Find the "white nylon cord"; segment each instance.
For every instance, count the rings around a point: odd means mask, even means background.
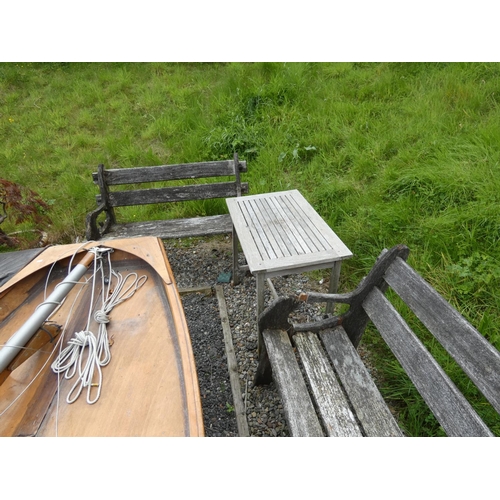
[[[113,308],[133,296],[137,290],[143,286],[147,279],[146,275],[138,277],[137,273],[129,273],[125,278],[111,268],[110,249],[103,249],[97,248],[95,252],[94,265],[94,274],[92,280],[92,295],[87,324],[85,329],[79,332],[75,332],[74,337],[69,340],[66,348],[62,350],[51,366],[53,371],[58,374],[63,373],[66,379],[70,379],[77,374],[77,379],[67,395],[66,402],[70,404],[77,400],[84,388],[87,388],[87,404],[94,404],[100,397],[102,385],[102,372],[101,367],[106,366],[111,360],[110,346],[107,329],[110,319],[109,315]],[[100,273],[102,285],[102,303],[100,309],[96,310],[93,317],[98,326],[97,336],[90,329],[96,283],[96,277]],[[102,262],[103,253],[107,253],[109,269],[109,277],[105,278]],[[97,388],[95,396],[92,398],[92,388]]]
[[[14,405],[29,388],[43,371],[51,359],[58,347],[62,346],[62,340],[64,336],[64,333],[71,317],[72,311],[77,300],[84,287],[81,287],[74,299],[69,312],[65,323],[61,330],[61,334],[54,345],[51,352],[49,356],[40,369],[29,383],[16,397],[0,414],[0,418]],[[88,280],[82,282],[78,282],[78,284],[85,285],[88,283]],[[58,394],[59,392],[59,376],[58,378]],[[49,276],[52,270],[53,266],[52,266],[49,272]],[[48,279],[46,283],[46,287],[47,289],[48,283]],[[56,433],[57,431],[57,420],[56,422]],[[46,297],[46,290],[45,289],[44,293]],[[59,402],[58,397],[56,402]]]
[[[111,266],[110,249],[98,249],[91,249],[96,255],[94,262],[94,272],[90,278],[77,282],[82,286],[74,299],[59,337],[53,346],[51,354],[37,373],[30,382],[12,402],[0,412],[0,418],[10,409],[29,388],[43,371],[57,350],[59,350],[59,360],[70,359],[66,364],[66,371],[63,366],[58,374],[58,395],[60,391],[59,375],[65,371],[64,377],[70,379],[76,372],[77,366],[82,373],[86,383],[92,385],[92,380],[90,376],[92,365],[87,358],[87,364],[82,369],[82,360],[86,344],[80,335],[80,348],[73,347],[72,352],[62,350],[62,341],[71,317],[73,309],[81,292],[92,281],[93,286],[91,302],[94,302],[95,284],[98,260],[100,262],[101,256],[96,254],[107,253],[110,273],[107,283],[102,270],[102,264],[98,267],[101,271],[102,291],[108,285],[105,295],[110,295],[101,309],[95,312],[94,316],[99,325],[98,342],[95,351],[101,365],[97,364],[98,376],[98,394],[90,404],[96,402],[100,395],[100,390],[102,383],[102,376],[101,367],[106,365],[111,361],[106,325],[109,321],[109,314],[114,307],[131,297],[147,281],[147,276],[143,275],[139,279],[137,273],[130,273],[123,279],[122,275],[113,271]],[[45,300],[50,275],[56,263],[56,261],[50,268],[45,284],[44,299]],[[68,267],[68,276],[71,271],[71,266],[75,256],[81,248],[90,242],[86,242],[75,251]],[[59,409],[59,397],[57,397],[56,426],[56,435],[58,435],[57,424]],[[113,276],[118,281],[114,291],[110,293]],[[72,401],[76,400],[84,387],[82,384]],[[91,321],[93,304],[90,305],[88,323]],[[64,302],[65,298],[47,320],[52,317]],[[132,277],[132,281],[124,291],[122,291],[126,283]],[[77,339],[71,339],[68,344],[72,343],[78,344],[78,332]],[[78,384],[75,384],[68,395],[68,399]],[[89,403],[90,387],[87,399]],[[88,327],[83,333],[87,333]],[[90,350],[94,347],[90,346]]]

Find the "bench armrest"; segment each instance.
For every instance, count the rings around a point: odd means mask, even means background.
[[[312,292],[307,293],[300,293],[297,298],[297,300],[305,302],[315,302],[338,303],[351,304],[354,298],[354,293],[338,294],[322,293]]]
[[[86,239],[90,241],[91,240],[97,240],[101,238],[104,233],[108,230],[112,222],[112,216],[104,203],[101,203],[96,209],[91,212],[87,214],[86,221]],[[104,210],[106,213],[106,217],[104,223],[98,225],[102,226],[99,229],[97,222],[97,218]]]

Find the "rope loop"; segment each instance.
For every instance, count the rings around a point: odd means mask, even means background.
[[[94,404],[100,398],[103,377],[102,370],[111,360],[110,344],[106,325],[110,323],[110,312],[118,305],[132,297],[144,284],[147,280],[147,275],[140,276],[136,273],[130,273],[124,278],[120,273],[113,270],[111,263],[110,255],[113,249],[95,247],[90,250],[94,255],[94,272],[92,278],[92,296],[86,328],[74,334],[52,364],[52,369],[55,373],[64,374],[65,379],[70,379],[77,375],[76,381],[68,393],[66,401],[70,404],[77,400],[84,388],[87,388],[87,404]],[[101,297],[101,306],[92,313],[98,273],[100,274],[102,290]],[[98,326],[97,336],[90,329],[90,325],[92,317]],[[109,271],[109,275],[105,277],[103,262],[105,256],[107,256]],[[97,388],[96,394],[92,397],[93,388]]]
[[[95,312],[94,317],[95,321],[100,324],[105,324],[109,323],[110,319],[110,318],[103,310],[99,310]]]

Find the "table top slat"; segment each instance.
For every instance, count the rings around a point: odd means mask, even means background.
[[[310,253],[309,247],[297,230],[297,223],[295,215],[289,211],[285,210],[282,204],[283,200],[278,200],[271,198],[267,200],[273,208],[277,217],[282,221],[283,226],[287,233],[296,254],[299,255]],[[272,224],[273,220],[268,222]]]
[[[308,249],[306,253],[312,253],[329,249],[330,247],[324,237],[322,237],[320,233],[316,232],[311,228],[312,222],[309,217],[305,214],[300,205],[290,194],[282,197],[282,209],[293,217],[296,229],[300,229],[301,238],[306,242]]]
[[[266,213],[270,215],[264,220],[270,234],[276,234],[279,236],[281,244],[284,250],[283,253],[289,256],[301,254],[301,249],[296,240],[295,241],[286,220],[282,214],[278,213],[275,206],[273,205],[272,200],[265,199],[257,200],[263,207],[267,207]]]
[[[283,199],[284,203],[292,210],[294,210],[296,219],[303,232],[304,237],[310,238],[310,247],[314,251],[321,251],[329,249],[330,247],[328,240],[321,234],[321,229],[317,229],[314,224],[314,220],[311,220],[308,215],[303,209],[302,204],[297,199],[290,196],[284,196]]]
[[[266,235],[273,241],[275,242],[281,256],[286,257],[293,255],[297,253],[291,244],[288,238],[287,231],[283,229],[282,224],[275,224],[276,221],[273,209],[265,199],[258,199],[253,201],[258,208],[259,212],[262,217],[262,221],[265,228]],[[272,220],[272,224],[268,223]]]
[[[337,261],[352,257],[352,253],[328,225],[300,193],[298,190],[285,191],[225,199],[251,273],[262,272],[267,275],[297,271],[307,269],[318,269],[333,264]]]
[[[350,251],[342,241],[330,227],[307,201],[300,193],[299,191],[292,191],[294,200],[300,205],[304,217],[316,231],[316,235],[321,235],[317,237],[324,238],[327,242],[328,247],[337,253],[340,258],[345,258],[346,253],[349,257],[353,257]]]
[[[261,225],[258,217],[251,203],[247,203],[239,205],[243,214],[246,215],[247,228],[248,228],[261,257],[264,260],[278,258],[268,240],[265,236],[263,227]]]

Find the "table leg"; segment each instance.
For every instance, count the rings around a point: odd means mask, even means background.
[[[332,294],[337,293],[342,261],[336,261],[332,269],[330,279],[329,290],[328,292]],[[326,308],[326,313],[329,314],[333,313],[334,309],[334,303],[327,303]]]
[[[232,235],[233,257],[233,283],[234,285],[238,285],[240,283],[238,269],[238,243],[239,243],[237,234],[233,224]]]
[[[275,288],[270,278],[268,278],[267,281],[267,283],[270,289],[271,293],[273,297],[273,300],[277,300],[279,298]]]
[[[264,309],[264,296],[265,278],[263,273],[255,273],[256,280],[256,284],[257,304],[257,322],[260,315]]]

